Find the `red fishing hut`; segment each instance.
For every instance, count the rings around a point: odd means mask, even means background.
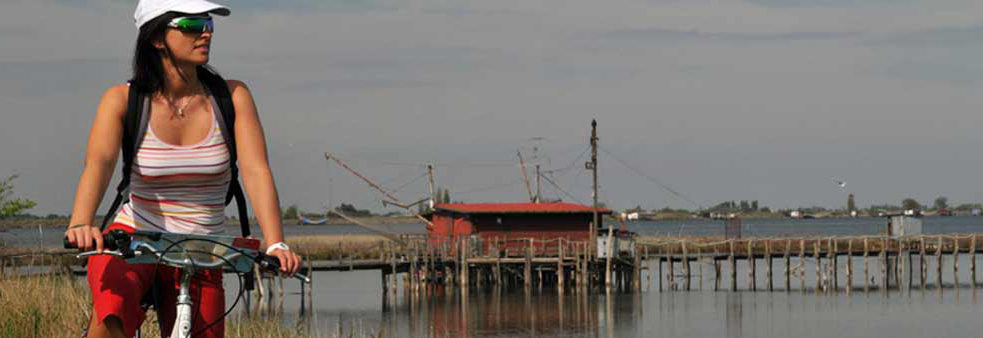
[[[497,203],[475,204],[437,204],[429,215],[434,227],[428,229],[428,236],[432,244],[447,242],[453,243],[462,238],[469,240],[469,245],[477,255],[491,255],[514,256],[524,254],[522,249],[530,245],[530,238],[539,254],[552,254],[562,243],[581,242],[585,243],[594,239],[590,232],[590,225],[593,220],[594,207],[568,203],[554,202],[556,203]],[[609,215],[613,212],[608,209],[598,209],[599,216]]]

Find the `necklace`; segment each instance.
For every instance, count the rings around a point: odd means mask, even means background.
[[[184,116],[184,111],[183,111],[193,100],[193,96],[190,96],[185,102],[182,106],[177,108],[177,116],[182,119],[186,116]]]
[[[174,100],[166,98],[162,96],[167,102],[172,109],[176,112],[176,116],[181,119],[185,118],[184,110],[193,101],[197,91],[191,93],[187,98],[184,103],[179,108]]]

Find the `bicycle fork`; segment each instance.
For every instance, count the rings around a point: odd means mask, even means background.
[[[190,282],[193,274],[188,272],[182,271],[181,276],[180,289],[177,301],[175,322],[171,333],[170,338],[189,338],[192,324],[191,316],[192,304],[192,299],[190,293]]]

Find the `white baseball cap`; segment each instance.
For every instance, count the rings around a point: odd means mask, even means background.
[[[144,24],[168,12],[176,12],[192,14],[210,13],[222,16],[227,16],[231,13],[229,8],[206,0],[139,0],[134,15],[135,24],[138,29]]]

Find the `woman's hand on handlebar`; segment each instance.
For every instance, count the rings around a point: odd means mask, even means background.
[[[298,272],[301,266],[301,258],[290,250],[276,249],[269,253],[269,256],[275,257],[279,260],[280,264],[280,271],[288,276],[292,276]]]
[[[65,233],[66,242],[71,245],[84,251],[90,251],[94,250],[101,254],[104,246],[102,233],[98,227],[87,224],[77,224],[69,226]]]

